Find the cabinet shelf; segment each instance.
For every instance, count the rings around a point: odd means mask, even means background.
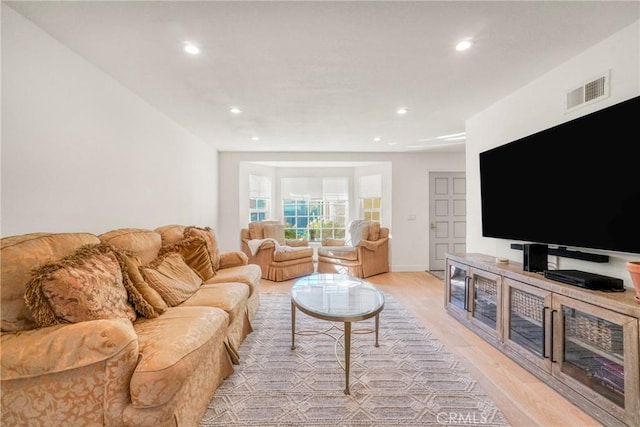
[[[611,353],[607,352],[596,346],[590,343],[579,338],[573,337],[567,337],[566,341],[574,344],[590,352],[606,359],[612,362],[620,365],[624,365],[624,359],[621,354]]]
[[[521,319],[537,327],[542,327],[542,323],[540,320],[532,318],[525,314],[518,312],[512,312],[511,315],[516,315]]]
[[[606,369],[607,364],[598,364],[595,360],[590,363],[581,363],[578,361],[572,361],[567,363],[565,368],[568,373],[579,382],[600,394],[621,408],[625,407],[624,372],[617,373]]]

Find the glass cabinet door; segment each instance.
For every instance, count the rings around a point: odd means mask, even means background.
[[[471,269],[472,296],[473,294],[471,309],[470,307],[471,316],[474,322],[492,333],[499,335],[502,328],[500,321],[501,317],[501,313],[499,309],[501,300],[502,288],[501,282],[502,280],[501,276],[486,271],[475,269]]]
[[[548,371],[551,367],[550,348],[551,344],[547,330],[549,324],[548,315],[551,305],[551,293],[519,282],[505,277],[504,281],[505,287],[504,306],[505,342],[507,346],[521,354],[524,358]]]
[[[640,401],[638,397],[640,392],[638,344],[637,339],[625,339],[625,337],[637,337],[638,329],[638,320],[629,316],[599,309],[595,306],[560,296],[554,296],[554,315],[556,315],[554,330],[554,345],[557,349],[553,371],[553,375],[574,387],[582,385],[581,389],[609,411],[632,425],[640,425]]]
[[[448,277],[448,287],[447,292],[448,304],[466,312],[468,303],[467,295],[468,267],[463,266],[449,261],[447,273]]]

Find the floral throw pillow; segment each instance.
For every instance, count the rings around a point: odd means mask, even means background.
[[[137,316],[133,305],[129,302],[128,289],[131,285],[127,275],[123,273],[123,265],[118,254],[109,244],[91,244],[80,247],[75,253],[56,262],[46,264],[32,271],[32,277],[26,285],[25,298],[26,305],[31,311],[36,322],[42,327],[65,323],[75,323],[99,319],[124,318],[134,321]]]

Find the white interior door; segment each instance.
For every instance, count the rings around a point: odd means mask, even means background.
[[[430,172],[429,177],[429,259],[429,271],[445,270],[445,253],[466,253],[466,180],[464,172]]]

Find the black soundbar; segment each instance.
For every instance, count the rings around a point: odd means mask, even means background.
[[[570,250],[563,246],[558,247],[548,247],[548,255],[561,256],[559,257],[569,258],[593,262],[598,263],[609,263],[609,256],[607,255],[597,254],[575,250]],[[511,243],[510,248],[517,250],[523,250],[524,245],[517,243]]]
[[[597,290],[613,292],[620,292],[624,291],[624,285],[623,280],[607,276],[576,270],[545,270],[543,273],[545,278],[556,281],[592,290]]]

